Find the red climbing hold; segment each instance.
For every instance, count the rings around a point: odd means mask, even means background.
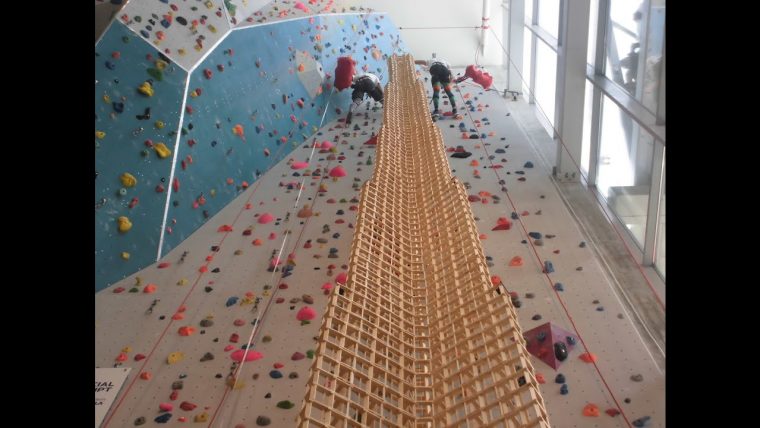
[[[158,269],[163,269],[168,267],[172,264],[169,262],[162,262],[158,266],[157,265]]]

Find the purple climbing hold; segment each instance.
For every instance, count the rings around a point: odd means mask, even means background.
[[[559,282],[554,285],[554,289],[557,291],[564,291],[564,287],[562,283]]]
[[[516,220],[520,219],[519,218],[518,214],[516,212],[512,212],[511,215],[511,219]]]

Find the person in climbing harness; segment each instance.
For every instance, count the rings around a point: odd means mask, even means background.
[[[366,73],[359,75],[355,75],[351,87],[353,89],[352,96],[352,103],[345,121],[347,125],[351,123],[352,115],[361,105],[366,95],[368,95],[376,101],[383,103],[383,88],[378,77],[371,73]]]
[[[439,94],[442,86],[446,93],[452,106],[452,114],[457,115],[456,102],[454,96],[451,90],[452,75],[449,64],[443,60],[434,58],[429,60],[416,60],[415,64],[426,66],[431,76],[431,82],[433,89],[433,98],[434,110],[432,114],[436,115],[440,114],[439,109]]]

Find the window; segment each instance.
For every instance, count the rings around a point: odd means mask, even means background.
[[[597,184],[597,188],[607,201],[610,207],[629,230],[639,246],[643,248],[652,168],[654,139],[605,95],[602,104],[602,120]]]
[[[588,175],[590,159],[591,123],[592,121],[593,85],[586,79],[585,88],[584,113],[583,120],[582,142],[581,153],[581,158],[580,162],[582,175],[587,177]]]
[[[666,171],[665,162],[663,162],[663,174],[661,192],[662,193],[660,201],[659,214],[659,220],[656,239],[655,256],[654,264],[658,272],[659,272],[663,279],[665,279],[665,245],[666,237],[665,228],[666,218],[665,195],[665,169]]]
[[[537,50],[536,55],[536,74],[535,93],[536,101],[540,108],[539,116],[547,119],[550,125],[554,125],[555,104],[556,82],[557,55],[551,48],[539,39],[536,45]],[[549,133],[553,136],[553,131]]]
[[[596,41],[598,32],[598,18],[599,0],[591,0],[590,5],[589,30],[588,34],[587,59],[588,64],[594,66],[595,60]]]
[[[521,78],[523,82],[523,93],[527,96],[524,98],[528,101],[529,97],[527,95],[532,93],[532,88],[530,88],[531,64],[532,51],[531,50],[533,34],[527,27],[524,27],[523,44],[523,69]]]
[[[617,83],[632,95],[636,96],[639,70],[639,57],[641,46],[641,37],[647,16],[645,5],[646,1],[636,0],[616,0],[610,2],[608,27],[606,45],[606,64],[605,73],[606,77]]]
[[[665,0],[652,0],[648,20],[647,43],[645,61],[643,68],[644,75],[642,93],[642,104],[652,112],[656,114],[658,101],[659,89],[659,78],[663,55],[663,49],[665,34]]]
[[[558,39],[559,20],[560,10],[560,0],[539,0],[538,17],[538,25],[550,34],[556,39]]]

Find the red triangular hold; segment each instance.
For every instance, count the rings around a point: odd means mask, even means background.
[[[562,362],[557,359],[555,355],[554,348],[555,343],[563,342],[567,349],[569,355],[578,339],[577,336],[549,322],[524,332],[523,335],[527,343],[527,350],[533,355],[557,371]],[[537,337],[543,332],[544,339],[541,342]],[[572,337],[573,344],[568,343],[567,337]]]

